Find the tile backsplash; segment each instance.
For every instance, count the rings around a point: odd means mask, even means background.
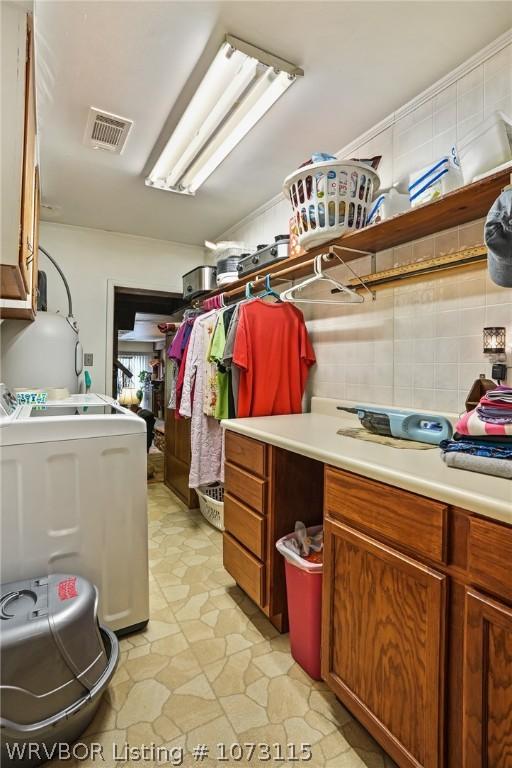
[[[512,289],[499,288],[490,281],[484,264],[454,273],[447,272],[397,287],[378,289],[375,302],[345,306],[302,304],[317,357],[317,363],[310,378],[308,394],[425,409],[460,412],[473,381],[481,372],[490,377],[490,364],[483,353],[482,330],[485,325],[504,325],[507,330],[507,365],[512,366]],[[379,173],[383,189],[393,184],[405,189],[410,172],[447,153],[452,145],[497,109],[512,117],[512,46],[510,42],[431,97],[419,100],[419,105],[411,111],[400,110],[388,120],[385,128],[368,141],[354,142],[349,149],[350,156],[383,155]],[[483,219],[377,254],[378,270],[456,251],[460,248],[481,244],[483,239]],[[287,231],[291,212],[288,200],[277,199],[223,234],[223,238],[242,240],[251,248]],[[371,272],[369,256],[350,263],[359,275]],[[331,270],[342,280],[350,275],[341,267]],[[508,382],[512,384],[512,370],[508,369]],[[323,151],[329,148],[311,147]]]
[[[299,305],[304,310],[317,358],[309,383],[309,394],[407,407],[455,412],[462,410],[469,388],[481,372],[490,377],[490,364],[483,352],[482,328],[487,325],[504,325],[507,329],[509,353],[512,334],[512,289],[497,288],[489,279],[485,267],[476,266],[453,275],[449,273],[396,287],[378,289],[375,301],[367,300],[363,304],[337,305]],[[341,266],[329,273],[342,281],[346,274]],[[512,365],[512,356],[508,354],[508,365]]]

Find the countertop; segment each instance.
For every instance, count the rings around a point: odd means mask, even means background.
[[[222,421],[222,425],[227,429],[309,457],[330,465],[480,514],[493,519],[512,525],[512,480],[505,479],[448,467],[443,463],[438,447],[428,450],[400,449],[339,435],[337,431],[342,426],[359,426],[358,417],[336,411],[336,405],[350,404],[343,400],[335,401],[313,397],[311,413],[294,415],[231,419]],[[445,414],[452,418],[457,418],[452,414]]]

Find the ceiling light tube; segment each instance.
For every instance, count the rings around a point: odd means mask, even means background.
[[[193,137],[186,146],[166,180],[168,186],[174,186],[203,147],[239,99],[256,77],[258,63],[252,59],[246,59],[240,67],[233,80],[223,88],[215,103]]]
[[[281,72],[277,74],[272,70],[267,70],[248,97],[231,116],[213,139],[204,152],[200,156],[183,177],[181,184],[189,193],[194,194],[204,182],[287,89],[292,85],[294,78],[287,73]]]
[[[283,60],[235,38],[227,36],[221,47],[146,180],[147,185],[170,191],[193,194],[230,152],[294,81],[296,75],[302,75],[303,71]]]

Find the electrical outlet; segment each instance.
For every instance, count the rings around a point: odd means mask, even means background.
[[[93,353],[84,353],[84,366],[90,367],[93,366]]]

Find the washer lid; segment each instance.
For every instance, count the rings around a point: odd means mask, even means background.
[[[105,405],[101,406],[93,405],[92,406],[86,405],[74,406],[66,405],[34,406],[31,408],[29,418],[52,418],[66,416],[88,416],[125,415],[123,411],[113,405]]]

